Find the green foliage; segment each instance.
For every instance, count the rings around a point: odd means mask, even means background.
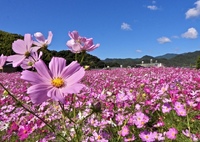
[[[11,34],[7,32],[1,31],[0,29],[0,53],[9,56],[7,55],[11,55],[15,53],[12,51],[12,45],[13,41],[17,40],[18,39],[23,39],[23,36],[16,34]]]
[[[200,69],[200,56],[199,56],[196,62],[196,69]]]

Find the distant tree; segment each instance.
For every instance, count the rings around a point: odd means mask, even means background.
[[[0,53],[8,56],[14,54],[14,51],[12,49],[12,44],[15,40],[19,39],[23,39],[23,36],[16,34],[11,34],[7,32],[1,31],[0,29]]]
[[[197,59],[196,64],[196,69],[200,69],[200,55]]]

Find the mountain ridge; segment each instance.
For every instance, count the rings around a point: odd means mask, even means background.
[[[167,53],[163,55],[154,57],[153,56],[145,55],[143,57],[139,58],[124,58],[126,59],[120,58],[106,58],[105,60],[101,60],[107,64],[112,63],[117,63],[124,66],[134,66],[138,64],[141,64],[142,62],[147,63],[154,62],[158,62],[163,64],[168,67],[190,67],[195,65],[198,57],[200,56],[200,51],[196,50],[198,51],[190,52],[188,52],[180,54],[171,53]]]

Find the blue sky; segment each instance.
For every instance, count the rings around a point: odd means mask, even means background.
[[[67,32],[77,30],[81,36],[92,37],[95,43],[101,43],[100,47],[89,54],[91,54],[100,58],[100,59],[111,58],[139,58],[145,55],[156,56],[162,55],[168,53],[179,53],[192,52],[200,49],[200,41],[199,37],[200,29],[200,0],[0,0],[0,30],[23,35],[26,33],[34,34],[36,32],[42,32],[46,37],[49,31],[53,31],[53,38],[49,49],[58,51],[63,50],[69,50],[65,43],[70,39]]]

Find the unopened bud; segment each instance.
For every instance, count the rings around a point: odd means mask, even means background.
[[[3,95],[6,96],[8,95],[8,91],[4,90]]]

